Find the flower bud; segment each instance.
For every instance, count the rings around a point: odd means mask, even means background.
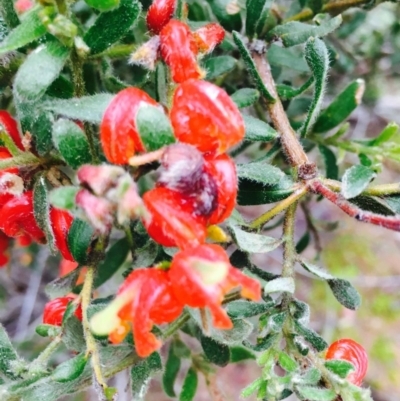
[[[147,26],[149,30],[155,34],[159,34],[161,30],[169,21],[172,17],[174,13],[176,5],[176,0],[154,0],[148,11],[146,19]]]
[[[209,53],[213,51],[216,46],[222,42],[225,36],[225,31],[219,24],[215,23],[211,23],[204,26],[193,32],[193,36],[196,42],[198,48],[201,53]]]

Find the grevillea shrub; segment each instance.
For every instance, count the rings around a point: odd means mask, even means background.
[[[274,401],[292,397],[309,401],[372,401],[366,347],[348,338],[325,338],[317,319],[324,320],[305,301],[298,274],[321,280],[337,300],[337,307],[358,310],[362,299],[351,282],[323,267],[321,231],[327,230],[333,239],[344,226],[327,221],[334,209],[335,216],[358,220],[357,231],[369,224],[400,232],[400,187],[397,180],[385,181],[389,169],[399,172],[400,153],[398,125],[381,117],[373,132],[352,125],[352,115],[364,100],[373,104],[377,97],[376,73],[381,67],[388,76],[399,66],[400,40],[400,6],[376,0],[153,0],[0,0],[0,262],[3,275],[15,268],[12,256],[16,253],[42,263],[40,269],[51,269],[37,256],[45,248],[61,266],[58,278],[46,285],[47,302],[33,338],[44,350],[27,353],[27,346],[15,347],[0,324],[0,400],[5,401],[55,401],[93,386],[98,400],[117,400],[121,391],[130,391],[132,400],[144,400],[150,379],[162,381],[166,397],[195,401],[199,378],[204,377],[212,400],[222,400],[230,382],[217,384],[218,368],[238,362],[258,364],[256,380],[244,382],[239,396]],[[129,369],[129,390],[114,387],[113,376]],[[282,261],[280,269],[270,267],[271,256]],[[386,18],[369,17],[382,7]],[[306,224],[296,225],[297,216],[302,216]],[[361,343],[363,332],[353,333]]]

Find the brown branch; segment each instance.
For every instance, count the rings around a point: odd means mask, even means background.
[[[311,163],[308,158],[297,137],[295,132],[291,126],[278,95],[274,81],[271,72],[271,70],[266,58],[265,48],[263,45],[262,49],[258,48],[252,50],[252,57],[258,72],[265,86],[274,99],[274,102],[269,102],[266,98],[265,100],[268,111],[274,126],[280,135],[282,147],[290,163],[294,167],[298,167],[302,170],[306,170],[308,174],[305,175],[299,170],[299,177],[305,179],[314,178],[316,170],[314,163]]]
[[[333,203],[351,217],[355,218],[359,221],[383,227],[396,231],[400,231],[400,216],[384,216],[365,211],[352,204],[340,194],[333,191],[326,186],[319,180],[314,180],[309,182],[308,186],[313,192],[321,195]]]

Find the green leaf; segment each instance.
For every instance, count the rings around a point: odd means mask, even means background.
[[[58,42],[54,41],[50,41],[40,46],[30,54],[19,69],[14,82],[14,94],[18,101],[34,101],[42,97],[48,88],[59,75],[65,64],[69,55],[69,50]]]
[[[341,193],[346,199],[353,198],[360,194],[369,184],[374,177],[375,179],[376,173],[369,168],[362,165],[355,165],[346,171],[342,179],[342,184]]]
[[[360,208],[365,211],[370,211],[374,213],[381,214],[385,216],[394,216],[396,213],[395,209],[392,208],[388,202],[385,202],[378,198],[367,196],[361,195],[354,198],[350,199],[350,202],[354,204]],[[387,200],[387,198],[384,199]]]
[[[245,140],[254,142],[257,141],[268,142],[273,140],[278,137],[278,133],[268,124],[263,121],[248,115],[243,115],[243,119],[245,124]]]
[[[320,336],[313,330],[304,326],[298,321],[294,321],[295,328],[298,334],[302,335],[306,341],[312,345],[318,352],[320,352],[326,349],[328,345],[324,339]]]
[[[2,2],[0,5],[0,15],[10,29],[14,28],[19,25],[20,22],[18,16],[15,11],[14,6],[14,1],[12,0],[2,0]]]
[[[231,96],[231,98],[238,107],[241,108],[247,107],[252,105],[253,104],[259,99],[260,95],[259,91],[255,89],[251,88],[242,88],[234,92]]]
[[[383,199],[396,214],[400,214],[400,196],[398,195],[394,195],[392,196],[388,196]]]
[[[71,119],[99,124],[101,121],[105,111],[114,96],[110,94],[98,94],[91,96],[85,96],[80,98],[64,99],[53,99],[44,103],[44,107],[48,110]]]
[[[129,244],[127,238],[122,238],[113,244],[110,248],[106,253],[105,257],[98,267],[96,277],[94,281],[94,288],[98,288],[100,286],[113,276],[118,269],[119,269],[126,259],[129,252]]]
[[[339,169],[337,163],[336,157],[332,150],[328,147],[323,145],[319,145],[318,148],[323,158],[325,166],[325,172],[326,178],[337,180],[338,180],[339,173]]]
[[[78,304],[74,302],[70,301],[69,301],[65,310],[62,321],[62,325],[64,328],[66,324],[69,319],[73,316],[75,312],[78,307]]]
[[[268,50],[267,55],[269,61],[271,66],[278,67],[285,67],[302,73],[307,72],[308,74],[309,69],[305,60],[302,53],[301,53],[295,48],[286,48],[273,43],[272,43]],[[277,88],[279,90],[279,84]]]
[[[265,293],[270,294],[268,293],[283,292],[294,293],[295,289],[295,283],[293,279],[294,278],[286,277],[281,277],[270,281],[265,285],[264,290]]]
[[[88,142],[85,134],[79,126],[73,121],[61,118],[54,123],[53,130],[53,140],[56,147],[65,161],[73,168],[76,169],[85,164],[91,162],[91,155]]]
[[[35,8],[25,16],[20,25],[13,29],[5,39],[1,42],[0,47],[0,54],[6,53],[11,51],[16,50],[38,39],[46,33],[46,29],[40,19],[38,15],[38,10],[39,9]]]
[[[156,351],[147,358],[141,360],[131,368],[131,374],[132,392],[133,400],[138,401],[144,400],[146,395],[150,379],[155,373],[162,370],[162,364],[160,355]]]
[[[230,359],[230,351],[229,347],[225,344],[221,343],[210,337],[202,335],[200,341],[205,355],[210,362],[219,366],[225,367],[229,363]]]
[[[39,324],[35,329],[36,333],[42,337],[55,337],[60,334],[61,330],[61,328],[57,326],[46,324]]]
[[[322,20],[320,25],[314,25],[293,21],[287,23],[282,25],[279,25],[269,32],[268,39],[277,38],[281,39],[285,47],[291,47],[306,42],[311,37],[322,37],[332,32],[340,26],[342,22],[342,16],[340,15],[330,19]]]
[[[362,143],[372,147],[376,146],[380,146],[390,141],[393,137],[395,135],[399,132],[399,125],[394,122],[390,122],[384,129],[376,138],[369,140],[365,141],[361,141]]]
[[[298,376],[298,379],[296,378],[300,384],[317,385],[321,379],[321,373],[317,368],[311,367],[300,376]]]
[[[278,362],[279,364],[285,371],[290,372],[294,372],[298,369],[298,365],[297,362],[284,352],[280,351],[278,355]]]
[[[150,105],[143,103],[139,108],[136,117],[136,125],[142,141],[147,151],[153,151],[175,142],[175,140],[170,122],[168,118],[160,107]]]
[[[339,302],[348,309],[355,310],[361,305],[361,298],[357,290],[353,287],[349,281],[342,279],[338,279],[330,279],[327,281],[334,295]]]
[[[57,367],[54,371],[51,377],[57,382],[63,383],[72,381],[79,377],[82,373],[85,367],[88,360],[85,354],[86,353],[82,353],[72,359],[70,359]]]
[[[235,68],[237,61],[235,58],[227,55],[212,57],[207,59],[204,63],[204,67],[207,72],[206,80],[212,80],[218,77],[231,71]]]
[[[207,2],[211,7],[212,11],[220,23],[226,30],[230,31],[233,29],[240,30],[242,25],[240,12],[240,8],[237,7],[237,3],[231,0],[210,0]]]
[[[234,346],[230,348],[231,355],[230,358],[230,363],[236,363],[244,361],[250,359],[256,359],[255,354],[249,350],[244,347],[240,346]]]
[[[87,254],[93,238],[94,232],[93,227],[86,222],[77,218],[75,218],[70,228],[68,235],[68,246],[74,259],[79,263],[85,264],[87,261]]]
[[[311,238],[309,231],[306,231],[304,234],[297,243],[296,246],[296,252],[297,254],[301,254],[308,246],[310,242]]]
[[[314,81],[314,77],[312,75],[302,86],[298,88],[294,88],[290,86],[283,84],[278,84],[277,87],[277,91],[280,98],[284,100],[288,100],[293,98],[301,94],[309,88]]]
[[[45,286],[45,291],[46,295],[51,299],[64,296],[72,291],[75,286],[75,284],[79,275],[80,269],[78,268],[72,271],[68,274],[54,280]]]
[[[297,386],[297,388],[296,389],[302,400],[323,401],[333,401],[337,396],[336,392],[332,389],[321,388],[309,386]]]
[[[242,318],[247,318],[259,315],[267,312],[271,309],[271,305],[264,303],[257,303],[244,300],[239,300],[231,302],[227,305],[226,311],[231,318],[237,319]]]
[[[259,338],[257,339],[257,343],[255,345],[251,344],[248,340],[243,341],[243,345],[257,352],[265,351],[269,349],[273,346],[280,336],[278,333],[269,333],[268,335],[263,338]]]
[[[0,322],[0,372],[7,377],[11,379],[15,379],[16,377],[12,371],[10,365],[11,362],[18,360],[18,355],[14,349],[6,331],[2,324]]]
[[[320,112],[324,95],[329,67],[329,56],[327,48],[324,42],[317,38],[311,38],[306,42],[305,49],[305,59],[313,74],[315,88],[312,102],[306,118],[300,130],[300,136],[303,138],[310,132]]]
[[[346,378],[347,376],[350,372],[355,370],[353,365],[349,362],[344,360],[327,360],[324,365],[328,369],[337,375],[342,378]]]
[[[291,179],[285,175],[274,185],[264,185],[250,180],[244,179],[239,179],[239,191],[237,200],[239,205],[245,206],[250,205],[255,205],[266,204],[276,202],[286,198],[288,196],[293,192],[293,183]]]
[[[243,389],[241,393],[241,397],[246,398],[250,396],[257,391],[264,382],[265,381],[264,378],[260,377]]]
[[[115,8],[119,6],[120,2],[120,0],[85,0],[86,4],[87,4],[92,7],[101,11],[108,11]]]
[[[237,46],[245,64],[248,71],[254,80],[257,88],[262,95],[269,101],[275,101],[274,97],[270,94],[258,72],[256,66],[248,49],[242,37],[239,33],[234,31],[233,36],[234,41]]]
[[[164,391],[170,397],[175,397],[174,384],[180,369],[181,363],[181,358],[177,357],[174,351],[174,342],[172,342],[170,346],[167,360],[165,366],[165,368],[162,379]]]
[[[361,102],[365,87],[365,82],[361,79],[357,79],[357,80],[349,84],[344,91],[340,93],[326,109],[322,111],[313,128],[313,132],[318,133],[324,133],[334,128],[347,119],[347,118]]]
[[[327,280],[335,278],[329,273],[318,266],[317,266],[305,261],[301,261],[301,264],[304,269],[318,277],[324,280]]]
[[[245,164],[238,164],[237,169],[238,178],[252,181],[264,185],[273,186],[279,183],[285,176],[282,170],[265,162],[253,162]]]
[[[102,13],[98,16],[93,25],[89,29],[84,36],[84,42],[88,45],[91,50],[91,54],[97,54],[102,52],[121,39],[126,35],[139,16],[141,11],[141,3],[136,0],[121,0],[120,5],[117,9]]]
[[[48,188],[47,184],[46,179],[42,174],[37,179],[34,185],[33,194],[33,202],[34,216],[36,221],[38,225],[45,234],[47,242],[49,246],[52,253],[56,255],[57,251],[55,244],[55,240],[49,214],[50,212],[48,197]]]
[[[232,224],[230,224],[228,228],[235,242],[239,248],[243,251],[253,253],[265,253],[270,252],[278,247],[282,243],[282,239],[277,239],[260,234],[252,233],[247,232]]]
[[[246,0],[246,34],[251,37],[257,34],[261,33],[262,27],[263,29],[264,22],[268,17],[269,11],[273,3],[273,0]]]
[[[49,194],[49,202],[55,207],[60,209],[71,210],[75,208],[75,201],[76,195],[80,189],[79,187],[71,186],[63,186],[58,188],[53,189]]]
[[[184,380],[182,390],[179,397],[179,401],[191,401],[193,400],[196,393],[197,388],[198,384],[198,380],[197,371],[193,368],[195,367],[190,367],[188,371]]]

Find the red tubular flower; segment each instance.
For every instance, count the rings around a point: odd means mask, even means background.
[[[350,382],[360,387],[367,372],[368,364],[368,356],[365,350],[361,345],[354,341],[350,339],[341,339],[331,344],[327,351],[325,358],[327,360],[335,359],[344,360],[352,363],[355,369],[354,371],[348,374],[347,379]]]
[[[33,1],[29,0],[17,0],[15,3],[14,7],[18,14],[21,14],[27,11],[33,7],[34,5]]]
[[[8,263],[9,259],[8,250],[10,243],[10,238],[0,231],[0,267],[4,267]]]
[[[17,147],[21,150],[25,150],[22,143],[22,139],[19,130],[18,125],[16,121],[8,112],[4,110],[0,110],[0,131],[3,126],[5,128],[4,129],[9,135],[12,139]]]
[[[214,326],[221,329],[228,329],[232,328],[232,322],[221,305],[225,294],[229,292],[234,288],[241,286],[241,292],[243,296],[255,300],[260,300],[261,288],[259,282],[242,274],[239,270],[230,265],[229,259],[223,248],[217,245],[208,244],[204,244],[196,247],[190,247],[176,254],[172,261],[170,269],[168,272],[172,287],[173,293],[180,302],[189,306],[203,308],[208,307],[213,317]]]
[[[146,19],[148,29],[155,34],[159,34],[162,28],[169,22],[172,17],[174,13],[176,4],[176,0],[154,0],[148,11]]]
[[[216,208],[208,218],[209,224],[217,224],[222,222],[228,218],[232,212],[236,204],[237,190],[237,177],[235,164],[231,158],[225,154],[214,157],[211,155],[205,155],[205,164],[204,169],[212,178],[215,182],[215,186],[217,190]]]
[[[196,210],[194,203],[188,196],[176,191],[163,187],[158,187],[145,193],[143,197],[143,201],[149,215],[144,218],[144,224],[149,234],[154,240],[162,245],[169,247],[173,247],[177,246],[181,248],[192,245],[196,245],[204,242],[206,237],[206,229],[205,218],[195,214]]]
[[[66,259],[70,261],[74,261],[73,257],[69,249],[68,244],[68,233],[73,221],[73,218],[69,212],[51,207],[50,212],[50,220],[55,240],[55,245],[59,250],[64,259]]]
[[[136,88],[127,88],[118,93],[111,102],[104,113],[100,128],[100,138],[105,155],[109,161],[115,164],[127,164],[130,158],[137,152],[144,152],[145,148],[141,140],[136,127],[136,116],[139,108],[143,103],[156,106],[157,104],[148,94],[141,90]]]
[[[209,23],[193,32],[193,36],[196,42],[198,48],[200,52],[205,53],[209,53],[213,51],[216,46],[220,44],[223,40],[225,36],[225,31],[222,26],[216,23]]]
[[[109,334],[110,342],[117,343],[122,341],[132,326],[136,351],[140,357],[146,357],[159,348],[162,344],[151,331],[153,324],[160,324],[173,321],[182,313],[183,305],[173,296],[167,272],[154,268],[148,269],[137,269],[130,274],[120,288],[116,298],[106,309],[94,316],[91,322],[91,327],[94,332],[100,335]]]
[[[19,196],[15,196],[4,205],[0,210],[0,228],[8,237],[16,237],[28,235],[35,241],[41,243],[45,243],[45,235],[38,226],[35,219],[33,209],[33,191],[28,191]]]
[[[171,68],[172,78],[175,82],[180,83],[192,79],[199,79],[203,77],[204,73],[200,68],[197,63],[196,55],[198,51],[197,47],[189,27],[185,24],[176,20],[172,20],[160,31],[160,53],[166,64]]]
[[[215,85],[205,81],[191,80],[180,85],[174,95],[173,104],[170,115],[172,124],[176,138],[182,142],[191,144],[203,152],[214,152],[218,154],[225,153],[229,148],[242,140],[245,132],[244,121],[237,107],[224,90]]]
[[[56,326],[61,326],[64,314],[69,303],[75,299],[75,296],[67,296],[63,297],[57,298],[49,302],[45,305],[43,317],[43,323]],[[75,315],[78,319],[82,321],[82,310],[80,304],[75,311]]]

